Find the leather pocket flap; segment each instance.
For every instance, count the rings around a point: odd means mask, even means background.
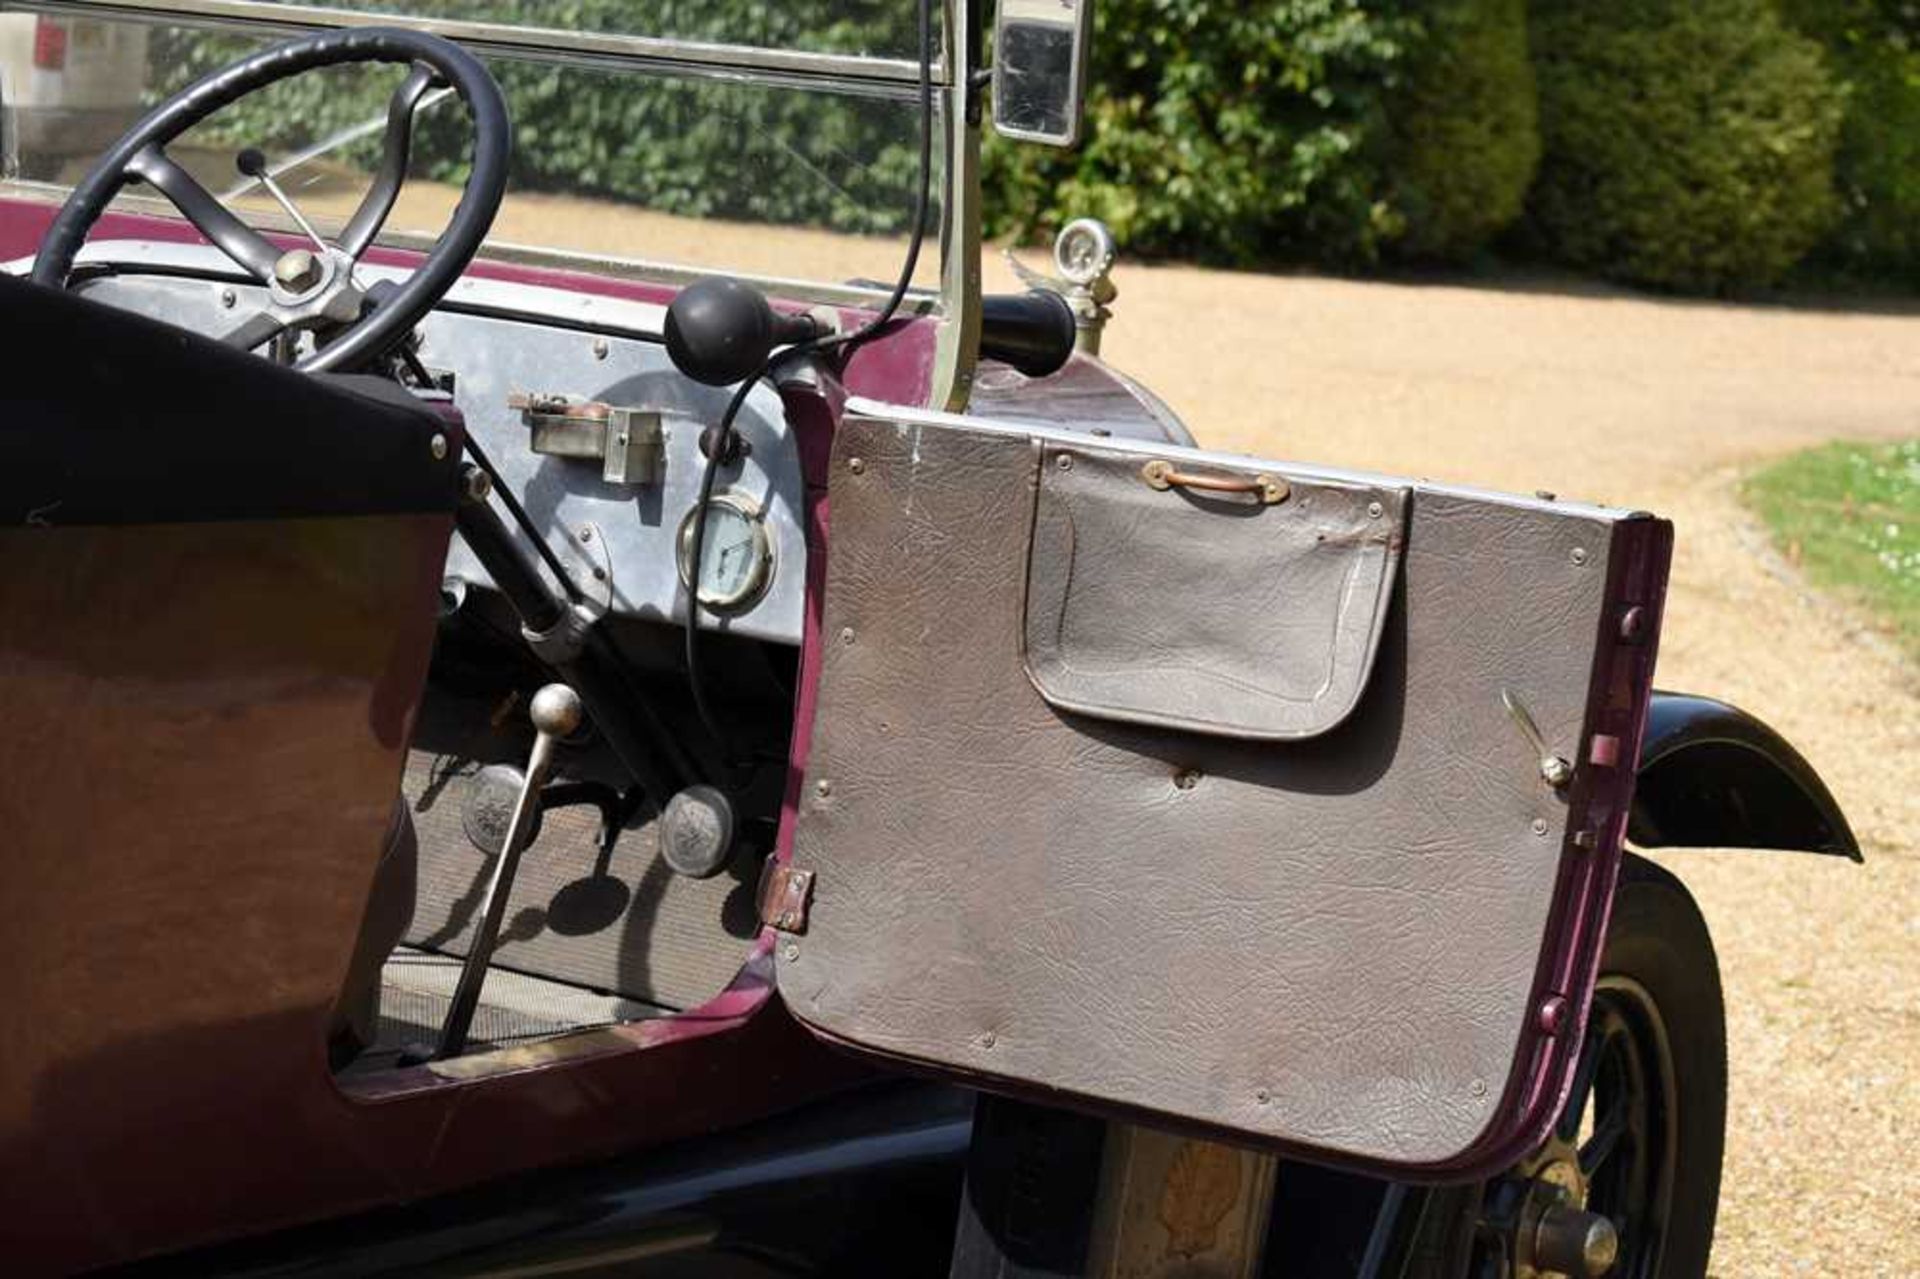
[[[1048,703],[1059,709],[1112,720],[1248,739],[1309,739],[1340,724],[1358,703],[1372,668],[1404,541],[1409,489],[1302,479],[1229,467],[1189,465],[1132,454],[1050,445],[1042,451],[1025,602],[1024,659],[1029,678]]]

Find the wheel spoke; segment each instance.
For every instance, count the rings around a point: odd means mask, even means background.
[[[1628,1128],[1628,1118],[1625,1106],[1616,1106],[1597,1122],[1589,1139],[1579,1150],[1578,1160],[1582,1173],[1589,1177],[1612,1155]]]
[[[191,223],[228,256],[259,280],[267,280],[280,253],[266,238],[235,216],[195,179],[156,145],[149,145],[136,152],[126,166],[127,173],[148,183],[167,197]]]

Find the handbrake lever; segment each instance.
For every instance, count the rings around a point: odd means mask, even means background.
[[[530,715],[537,734],[499,856],[487,888],[485,902],[468,950],[433,1060],[446,1060],[463,1052],[508,903],[521,856],[531,839],[545,781],[551,770],[554,743],[578,730],[584,713],[581,700],[571,687],[556,682],[542,687],[531,700]]]

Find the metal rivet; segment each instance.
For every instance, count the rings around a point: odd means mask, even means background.
[[[796,943],[788,942],[785,946],[782,953],[785,960],[792,962],[797,960],[799,956],[799,949]]]
[[[1557,789],[1565,786],[1571,781],[1573,773],[1572,765],[1562,757],[1550,755],[1542,758],[1540,766],[1542,778],[1551,786]]]
[[[1588,551],[1582,547],[1573,547],[1570,553],[1571,562],[1576,566],[1584,566],[1588,559]]]
[[[591,345],[591,352],[594,360],[604,360],[609,356],[610,346],[606,338],[595,338]]]
[[[865,467],[865,463],[863,459],[857,456],[849,459],[848,463],[848,467],[851,472],[856,475],[864,473]]]
[[[1177,773],[1174,778],[1174,785],[1181,790],[1193,790],[1202,779],[1203,774],[1199,769],[1187,768]]]
[[[1557,1036],[1564,1027],[1568,1005],[1566,999],[1555,994],[1543,1000],[1538,1012],[1537,1021],[1540,1030],[1548,1035]]]
[[[237,293],[232,287],[222,288],[219,297],[220,304],[223,308],[232,309],[237,303]]]
[[[1635,605],[1626,609],[1620,618],[1619,633],[1621,639],[1630,642],[1638,641],[1643,633],[1645,621],[1645,611],[1641,606]]]
[[[1469,1086],[1469,1090],[1472,1095],[1476,1097],[1482,1097],[1486,1095],[1487,1091],[1487,1086],[1484,1080],[1476,1078],[1472,1080]]]
[[[844,627],[839,633],[840,641],[844,644],[851,645],[855,639],[855,632],[853,628],[849,627]]]
[[[443,434],[437,433],[431,437],[429,446],[432,457],[436,460],[442,460],[447,457],[449,449],[448,441]]]
[[[1266,1088],[1263,1087],[1256,1090],[1255,1099],[1258,1104],[1264,1106],[1270,1103],[1271,1099],[1271,1092]]]
[[[1549,832],[1549,823],[1543,818],[1534,818],[1531,824],[1532,831],[1536,836],[1543,837],[1547,836]]]
[[[1071,470],[1074,464],[1072,455],[1063,453],[1057,457],[1057,464],[1058,468],[1064,471]]]
[[[832,792],[832,785],[829,780],[824,778],[817,781],[814,788],[817,795],[822,798],[830,796]]]
[[[581,526],[576,535],[577,540],[583,544],[591,542],[593,533],[592,526]]]
[[[595,566],[592,571],[593,577],[597,580],[605,580],[607,576],[607,572],[603,567]]]
[[[1379,502],[1376,501],[1368,503],[1367,512],[1370,518],[1380,518],[1384,512],[1383,505]]]

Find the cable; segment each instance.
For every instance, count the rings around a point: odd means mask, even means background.
[[[932,0],[918,0],[919,74],[918,78],[919,146],[918,178],[908,246],[899,276],[886,302],[872,318],[851,333],[824,336],[793,345],[770,357],[760,370],[740,383],[720,419],[703,471],[688,547],[689,576],[685,644],[687,676],[698,717],[724,756],[731,756],[729,741],[705,695],[699,664],[699,590],[708,512],[721,461],[733,452],[734,423],[751,390],[782,361],[839,348],[845,353],[874,336],[892,322],[911,287],[923,245],[931,195],[933,115],[932,70]]]

